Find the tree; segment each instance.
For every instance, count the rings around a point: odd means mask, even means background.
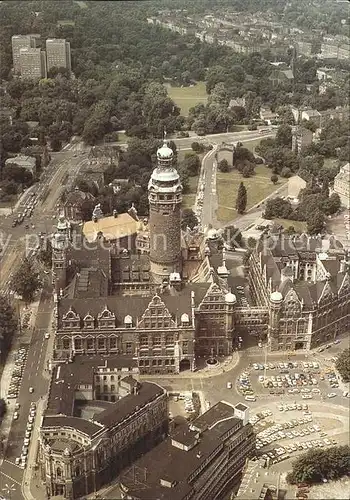
[[[193,142],[191,145],[192,150],[196,153],[201,153],[203,152],[205,148],[203,144],[197,142]]]
[[[198,219],[192,209],[184,209],[182,212],[182,217],[181,226],[184,231],[188,227],[191,229],[198,225]]]
[[[328,216],[329,215],[335,214],[340,209],[341,205],[341,201],[339,195],[336,193],[332,193],[332,195],[328,198],[327,198],[321,203],[320,208],[323,213]]]
[[[189,176],[194,176],[198,175],[201,166],[201,162],[199,157],[194,153],[187,153],[182,164],[184,169],[187,171]]]
[[[278,175],[274,174],[271,176],[271,182],[275,185],[278,181]]]
[[[39,253],[37,259],[41,262],[48,268],[50,268],[52,264],[52,247],[51,243],[49,239],[47,239],[45,248],[42,248]]]
[[[286,167],[283,167],[280,174],[281,176],[282,177],[287,178],[291,177],[292,173],[290,168]]]
[[[220,171],[225,173],[229,171],[229,164],[227,160],[225,159],[221,159],[218,164],[218,168]]]
[[[10,347],[15,333],[17,328],[17,320],[15,316],[14,310],[6,296],[0,295],[0,354],[6,354]]]
[[[277,146],[285,147],[290,148],[292,147],[292,130],[290,125],[284,124],[280,125],[277,131],[275,140]]]
[[[304,483],[311,484],[321,483],[325,480],[335,480],[349,474],[350,466],[350,447],[346,445],[344,446],[335,446],[330,448],[324,449],[311,450],[299,457],[292,465],[292,471],[287,476],[287,481],[292,484]]]
[[[254,174],[254,165],[250,163],[249,163],[245,165],[244,166],[242,170],[242,174],[244,178],[248,178],[252,175]]]
[[[349,382],[350,380],[350,348],[347,348],[338,355],[337,360],[335,365],[342,378],[344,382]]]
[[[236,207],[237,211],[239,214],[243,214],[246,208],[247,202],[247,192],[246,188],[243,183],[242,181],[239,186],[238,193],[237,192]]]
[[[33,268],[33,266],[30,260],[26,258],[23,261],[20,267],[17,271],[13,276],[11,280],[10,287],[14,292],[21,296],[23,300],[27,303],[29,303],[33,301],[35,293],[39,290],[42,285],[39,275]]]
[[[292,207],[290,201],[279,197],[275,197],[277,198],[270,199],[266,201],[265,211],[263,216],[267,219],[280,218],[284,218],[289,219],[292,213]]]
[[[306,219],[307,225],[307,230],[310,235],[316,234],[320,234],[324,231],[325,223],[324,217],[323,213],[319,210],[316,210],[311,212],[309,216],[308,215]]]

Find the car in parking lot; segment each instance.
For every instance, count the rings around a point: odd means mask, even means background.
[[[333,398],[337,396],[337,394],[335,393],[331,393],[327,394],[328,399],[329,398]]]

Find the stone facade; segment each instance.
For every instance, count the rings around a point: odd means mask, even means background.
[[[39,458],[41,477],[45,483],[48,498],[60,495],[68,500],[79,498],[97,491],[116,477],[119,472],[162,440],[168,432],[168,401],[166,391],[158,385],[146,382],[141,384],[131,376],[119,375],[120,371],[112,364],[107,367],[97,360],[95,366],[89,362],[89,373],[82,374],[79,368],[80,360],[77,359],[73,364],[60,366],[53,372],[48,404],[41,424],[39,440]],[[99,395],[97,389],[100,385],[99,379],[115,378],[115,402],[104,402],[95,400]],[[59,396],[64,393],[64,404]],[[90,387],[90,394],[87,394],[86,387]],[[87,416],[94,412],[92,420]]]
[[[249,278],[250,290],[262,313],[264,309],[268,312],[267,332],[271,350],[280,350],[312,349],[326,342],[334,340],[337,336],[350,330],[350,280],[342,249],[329,249],[328,253],[321,252],[315,245],[318,241],[306,238],[301,241],[297,239],[284,239],[269,248],[261,243],[251,256],[249,264]],[[280,245],[283,241],[284,249]]]

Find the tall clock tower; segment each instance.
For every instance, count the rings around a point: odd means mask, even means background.
[[[165,140],[162,147],[157,150],[157,165],[152,174],[148,187],[149,211],[150,258],[151,266],[151,274],[153,283],[162,283],[165,279],[169,279],[170,273],[181,273],[181,217],[182,187],[179,175],[173,164],[173,152]]]

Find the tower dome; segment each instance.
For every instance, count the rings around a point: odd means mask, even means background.
[[[163,144],[157,151],[157,158],[161,160],[163,159],[167,159],[172,160],[174,154],[172,149],[170,148],[169,147],[166,141],[165,140]]]
[[[273,302],[281,302],[283,299],[283,297],[281,293],[277,291],[276,291],[272,293],[271,292],[270,299]]]
[[[229,292],[227,294],[226,292],[225,298],[225,302],[228,303],[236,303],[236,297],[233,293]]]

